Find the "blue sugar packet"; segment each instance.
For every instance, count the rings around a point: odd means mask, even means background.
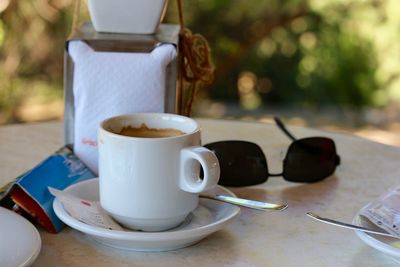
[[[57,233],[62,229],[63,224],[54,212],[52,205],[54,197],[48,190],[48,186],[61,190],[75,183],[95,177],[94,173],[89,170],[69,148],[67,146],[63,147],[32,169],[16,179],[16,180],[3,195],[0,201],[0,205],[19,211],[24,215],[32,219],[44,227],[48,232]]]

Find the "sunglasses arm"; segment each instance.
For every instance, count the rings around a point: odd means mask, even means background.
[[[275,122],[279,129],[280,128],[292,141],[296,141],[297,137],[296,139],[287,129],[283,123],[278,117],[274,117]],[[339,155],[336,155],[335,158],[335,164],[336,166],[340,165],[341,160],[340,159]],[[281,176],[281,174],[277,175],[269,175],[272,176]]]
[[[274,117],[274,120],[276,124],[278,127],[279,128],[293,141],[295,141],[297,138],[292,135],[287,129],[283,123],[278,117]]]

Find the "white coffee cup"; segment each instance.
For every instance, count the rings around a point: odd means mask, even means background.
[[[201,146],[200,128],[197,122],[191,119],[180,115],[161,113],[139,113],[109,118],[102,122],[98,134],[100,203],[103,208],[117,221],[126,227],[146,231],[162,231],[179,225],[198,205],[198,194],[216,186],[218,181],[220,172],[218,160],[211,151]],[[141,127],[144,123],[148,128],[163,129],[176,129],[184,133],[178,136],[153,138],[127,136],[119,134],[124,127]],[[199,178],[200,164],[204,174],[203,180]]]

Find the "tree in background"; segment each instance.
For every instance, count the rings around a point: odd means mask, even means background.
[[[185,23],[194,32],[199,32],[209,40],[216,68],[214,83],[206,90],[199,91],[198,103],[202,97],[226,103],[238,103],[244,109],[252,110],[276,105],[301,109],[331,106],[342,108],[386,107],[393,102],[397,104],[400,99],[399,59],[400,47],[398,29],[400,25],[400,17],[396,15],[397,0],[267,0],[198,0],[184,2]],[[30,103],[62,102],[62,75],[64,44],[70,30],[73,0],[32,0],[28,1],[0,0],[0,123],[24,121],[21,110]],[[171,0],[165,22],[178,23],[176,3]],[[55,114],[47,111],[48,118]]]
[[[213,50],[213,54],[216,67],[215,81],[207,92],[209,97],[222,101],[239,102],[244,109],[254,109],[265,106],[293,106],[300,109],[308,107],[318,108],[328,106],[361,109],[365,107],[383,107],[396,98],[393,93],[389,93],[393,85],[399,83],[397,66],[400,62],[387,55],[391,51],[397,51],[396,38],[388,33],[397,34],[395,28],[400,25],[397,14],[393,13],[395,1],[346,1],[291,1],[271,0],[267,1],[249,0],[224,1],[202,0],[185,2],[187,25],[195,32],[199,32],[207,37]],[[391,68],[385,67],[388,57],[393,64]],[[176,15],[173,11],[168,15],[171,22]]]
[[[64,42],[71,24],[71,10],[72,0],[56,0],[50,1],[42,0],[20,1],[2,0],[0,4],[0,116],[0,122],[16,122],[21,120],[18,110],[21,106],[30,102],[47,102],[62,99],[63,63]],[[47,114],[47,118],[53,118],[52,114]]]

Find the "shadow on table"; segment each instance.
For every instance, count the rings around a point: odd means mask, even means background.
[[[360,249],[357,253],[355,253],[350,263],[349,267],[368,266],[400,266],[400,258],[396,258],[392,256],[385,254],[366,245]],[[355,238],[357,238],[356,235]]]
[[[322,202],[326,203],[329,199],[333,197],[338,186],[339,180],[337,176],[334,175],[322,181],[310,184],[285,182],[288,186],[281,189],[271,188],[271,190],[267,187],[229,187],[229,189],[239,197],[244,198],[261,201],[280,201],[288,203],[291,206],[299,204],[304,205],[304,203],[315,203]]]
[[[286,200],[290,206],[295,206],[299,205],[304,206],[305,203],[314,203],[314,204],[319,202],[324,203],[328,203],[330,199],[334,198],[335,193],[338,187],[339,179],[334,175],[322,181],[314,183],[308,184],[297,184],[288,188],[283,189],[281,193],[282,199]]]
[[[268,194],[268,190],[267,192],[264,188],[244,187],[229,187],[228,189],[234,193],[237,197],[254,200],[261,201],[266,201],[266,198]]]
[[[210,235],[196,243],[190,246],[176,250],[157,252],[148,252],[132,251],[108,247],[93,240],[89,237],[80,233],[76,233],[77,243],[77,253],[79,250],[78,245],[87,252],[88,261],[101,258],[105,266],[111,266],[113,261],[117,258],[121,264],[125,264],[139,266],[166,267],[164,266],[191,265],[196,262],[201,266],[211,266],[217,258],[226,258],[233,263],[236,260],[235,255],[237,255],[235,245],[239,242],[231,231],[223,229]],[[190,260],[186,261],[190,256]]]
[[[305,204],[312,203],[316,204],[321,203],[328,203],[330,199],[333,199],[336,191],[338,187],[339,179],[334,175],[324,180],[319,182],[308,184],[295,184],[291,183],[291,186],[282,190],[281,195],[282,199],[286,201],[289,205],[291,207],[305,206]]]

